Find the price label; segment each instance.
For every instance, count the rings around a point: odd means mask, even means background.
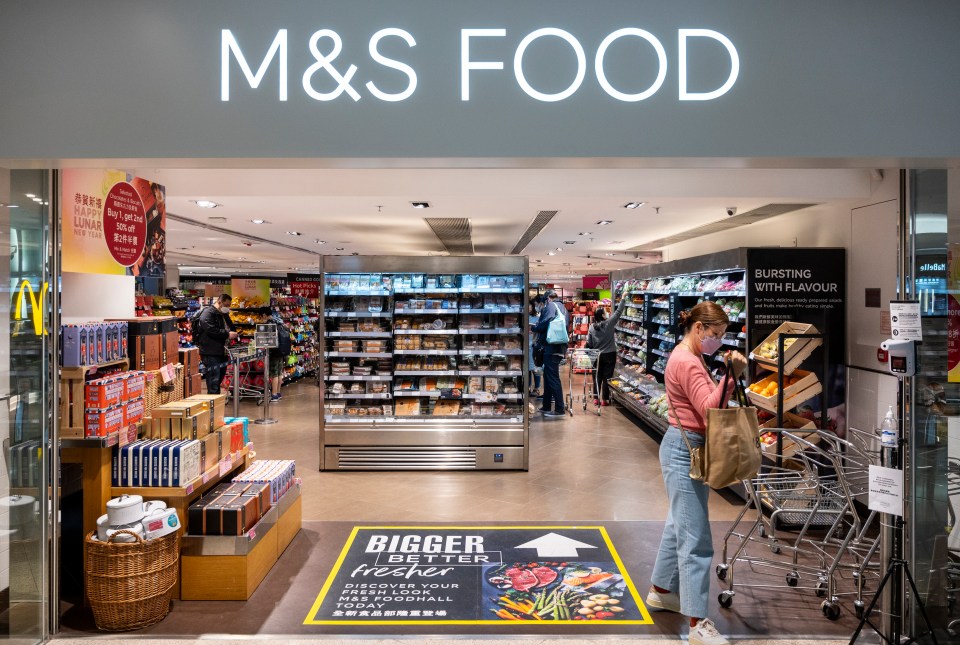
[[[232,470],[233,463],[230,455],[222,459],[220,463],[219,470],[219,476],[222,477],[228,473]]]
[[[161,377],[164,383],[169,383],[175,380],[176,376],[176,367],[172,364],[167,364],[162,367],[160,371]]]
[[[256,537],[256,528],[254,528],[249,531],[248,536],[249,540],[253,541]]]
[[[191,495],[194,490],[194,484],[192,483],[186,487],[185,492],[186,495]]]

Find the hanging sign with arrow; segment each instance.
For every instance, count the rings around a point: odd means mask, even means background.
[[[653,624],[604,527],[472,527],[412,526],[408,527],[355,527],[303,624],[309,625],[490,624],[541,626],[561,624],[578,625],[626,625]]]

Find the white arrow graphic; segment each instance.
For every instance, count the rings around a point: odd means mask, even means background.
[[[595,549],[596,547],[552,532],[514,548],[533,548],[537,549],[538,558],[574,558],[579,556],[578,549]]]

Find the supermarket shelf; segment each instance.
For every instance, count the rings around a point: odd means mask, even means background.
[[[647,406],[639,402],[615,388],[611,388],[614,400],[632,412],[646,424],[651,428],[663,434],[667,432],[668,424],[666,420],[652,413]]]
[[[465,314],[496,314],[513,313],[518,314],[522,313],[522,309],[518,307],[498,307],[496,308],[477,308],[473,309],[469,308],[460,308],[458,313]]]
[[[649,350],[654,354],[663,357],[669,357],[670,353],[656,348]]]
[[[388,392],[382,393],[352,393],[346,392],[342,394],[333,394],[328,392],[326,398],[331,400],[336,399],[390,399],[392,395]]]
[[[464,376],[487,376],[508,377],[523,376],[523,370],[508,370],[496,371],[490,370],[482,371],[458,370],[456,374]]]
[[[325,290],[325,295],[330,296],[391,296],[390,292],[387,290],[354,290],[350,291],[338,290]]]
[[[712,293],[716,297],[746,297],[746,292],[742,290],[740,291],[716,292]]]
[[[492,395],[495,399],[510,400],[523,400],[523,395],[519,393],[475,393],[473,394],[464,394],[462,398],[466,400],[484,399]]]
[[[655,365],[654,364],[651,368],[651,370],[661,374],[665,374],[664,370],[659,368]]]
[[[392,381],[393,377],[390,375],[329,375],[324,377],[324,381]]]
[[[669,308],[669,303],[655,302],[651,302],[651,307],[656,308],[660,308],[662,309]]]
[[[427,350],[417,349],[415,350],[394,350],[393,354],[400,355],[440,355],[453,356],[458,355],[458,350],[455,349],[451,350]]]
[[[702,297],[705,295],[704,292],[692,291],[685,291],[681,292],[676,292],[677,297],[688,297],[686,298],[695,297]]]
[[[449,293],[451,294],[460,293],[460,289],[456,287],[435,287],[433,288],[395,288],[393,293],[400,294],[434,293]]]
[[[392,312],[339,312],[331,311],[324,314],[325,317],[329,317],[336,318],[340,317],[345,318],[363,318],[367,317],[378,318],[389,318],[393,316]]]
[[[459,330],[453,329],[422,329],[418,330],[414,329],[395,329],[393,334],[418,335],[445,335],[457,334]]]
[[[645,359],[642,359],[634,355],[624,355],[620,357],[629,362],[640,364],[645,364]]]
[[[440,390],[394,390],[393,394],[396,397],[419,397],[423,396],[434,397],[438,397],[442,394]]]
[[[392,334],[389,332],[326,332],[325,337],[361,338],[391,338]]]
[[[638,344],[631,344],[618,341],[615,343],[621,347],[645,350],[646,348],[645,344],[642,343]]]
[[[637,322],[641,322],[641,323],[645,322],[643,318],[633,317],[625,315],[621,315],[621,320],[625,320]]]
[[[464,294],[481,294],[485,293],[504,294],[520,294],[524,293],[524,288],[493,288],[475,287],[471,288],[467,287],[465,288],[461,288],[457,291]]]
[[[646,335],[646,331],[637,331],[629,330],[618,327],[616,327],[615,330],[633,335],[642,336]]]
[[[524,350],[517,348],[519,349],[469,349],[465,348],[458,351],[460,355],[477,355],[481,356],[494,355],[522,355]]]
[[[399,308],[395,310],[395,314],[454,314],[458,312],[458,308],[448,308],[426,309],[401,309]]]
[[[676,338],[662,335],[658,334],[651,334],[652,338],[672,343],[676,343]]]
[[[376,358],[390,358],[394,355],[390,353],[356,352],[327,352],[325,356],[332,357],[353,357]]]
[[[238,466],[243,463],[248,454],[248,448],[245,447],[239,452],[233,454],[229,460],[226,458],[198,478],[183,487],[111,487],[111,496],[116,497],[122,495],[140,495],[146,499],[187,497],[199,490],[203,490],[219,480]]]
[[[487,329],[461,329],[458,332],[462,335],[484,334],[505,335],[519,334],[523,332],[521,328],[509,328]]]
[[[413,376],[454,376],[459,373],[455,370],[395,370],[394,377]]]
[[[744,343],[737,341],[733,341],[725,339],[723,339],[721,344],[734,347],[743,347]]]

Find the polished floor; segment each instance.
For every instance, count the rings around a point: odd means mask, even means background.
[[[161,623],[133,634],[111,636],[106,638],[169,639],[199,638],[216,640],[247,639],[363,638],[387,642],[398,640],[455,640],[465,642],[477,637],[536,644],[547,640],[614,643],[641,640],[646,643],[678,642],[677,634],[686,632],[679,615],[655,613],[655,625],[597,630],[461,628],[418,630],[394,627],[355,628],[306,626],[302,623],[354,524],[441,524],[513,523],[536,524],[604,524],[639,590],[645,591],[666,511],[666,500],[657,457],[658,441],[616,408],[605,408],[601,417],[576,409],[574,418],[532,419],[530,433],[530,470],[519,472],[319,472],[318,389],[312,381],[302,381],[283,389],[283,400],[269,409],[278,424],[250,426],[257,458],[294,458],[303,484],[303,529],[249,602],[176,602],[172,613]],[[722,631],[758,643],[770,638],[784,638],[778,642],[847,641],[856,623],[848,610],[838,622],[828,621],[819,614],[819,598],[783,587],[774,591],[743,589],[731,610],[716,609],[716,619]],[[718,555],[724,532],[743,506],[736,496],[711,493],[710,509]],[[105,638],[95,630],[87,611],[75,606],[65,613],[62,638]],[[240,411],[254,419],[265,410],[245,401]],[[720,588],[713,578],[714,598]]]

